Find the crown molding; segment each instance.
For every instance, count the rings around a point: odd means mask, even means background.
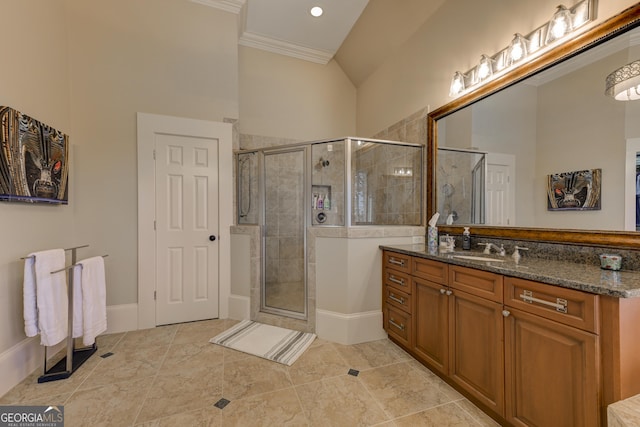
[[[223,10],[224,11],[239,14],[245,4],[247,0],[191,0],[192,2],[204,5]]]
[[[304,60],[325,65],[333,58],[334,54],[330,52],[306,47],[275,39],[248,32],[244,32],[239,40],[239,44],[248,47],[255,48]]]

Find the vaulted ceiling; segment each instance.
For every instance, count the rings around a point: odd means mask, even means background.
[[[245,0],[191,0],[196,2],[239,14],[241,19],[239,44],[324,64],[334,58],[357,87],[364,82],[370,74],[378,68],[392,52],[401,46],[446,0]],[[320,6],[325,11],[321,17],[315,18],[309,12],[312,6]]]

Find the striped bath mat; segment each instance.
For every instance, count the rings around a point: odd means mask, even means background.
[[[299,358],[315,339],[315,334],[296,331],[247,320],[245,320],[214,337],[209,342],[221,345],[236,350],[290,366]]]

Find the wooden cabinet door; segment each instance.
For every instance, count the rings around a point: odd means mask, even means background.
[[[504,358],[502,305],[498,303],[458,290],[454,290],[449,299],[449,307],[450,327],[449,332],[450,378],[498,414],[504,416]]]
[[[594,334],[515,309],[506,307],[510,313],[505,319],[506,389],[506,419],[515,426],[564,427],[582,426],[586,427],[599,425],[597,379],[599,375],[598,346],[598,337]]]
[[[414,278],[412,287],[414,303],[413,312],[415,337],[413,350],[416,356],[433,368],[445,374],[448,374],[448,303],[447,288],[443,285],[426,280]]]

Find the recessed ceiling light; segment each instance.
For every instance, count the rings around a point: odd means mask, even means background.
[[[322,8],[318,6],[315,6],[310,9],[310,11],[311,15],[315,17],[319,17],[323,14],[323,10]]]

